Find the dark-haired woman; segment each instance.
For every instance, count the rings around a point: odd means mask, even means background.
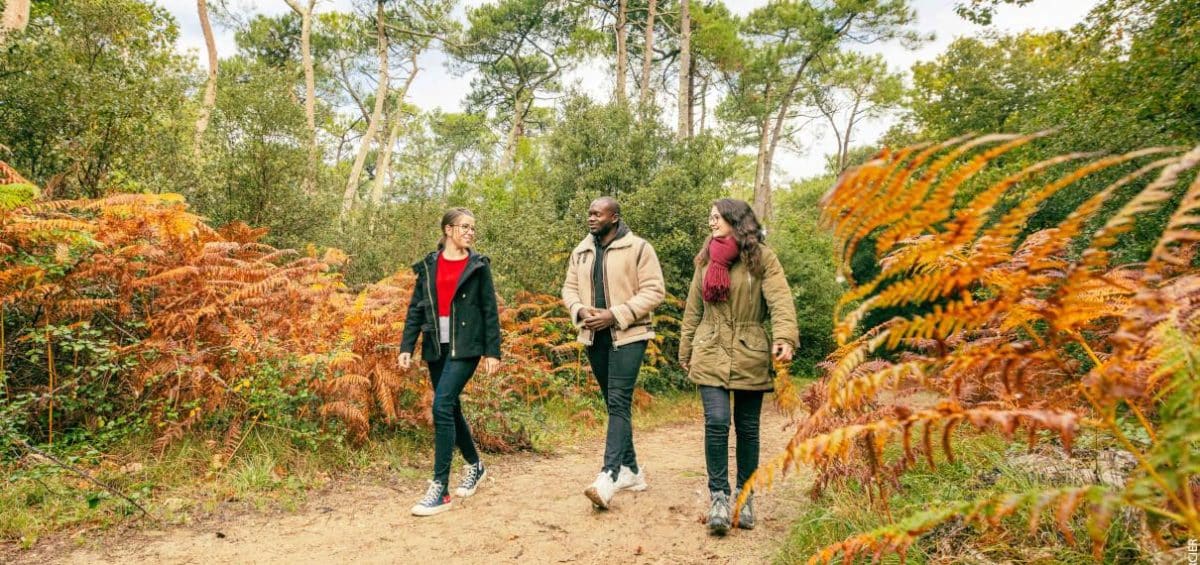
[[[696,270],[690,287],[681,332],[680,363],[699,387],[705,415],[705,453],[711,502],[707,523],[711,534],[724,535],[731,525],[731,494],[728,466],[731,412],[736,435],[736,487],[732,492],[733,499],[758,466],[760,414],[764,395],[773,388],[772,359],[790,360],[798,340],[795,306],[782,268],[774,252],[763,243],[764,234],[751,207],[741,200],[723,199],[714,202],[708,222],[711,234],[695,259]],[[739,527],[753,529],[755,520],[752,498],[748,498],[739,518]]]
[[[471,249],[476,233],[475,217],[468,209],[454,208],[445,213],[441,222],[442,237],[437,249],[413,266],[417,279],[405,322],[398,364],[405,369],[410,367],[418,336],[422,336],[422,357],[428,364],[434,395],[432,408],[435,432],[435,456],[433,478],[425,495],[411,510],[414,516],[430,516],[451,509],[448,481],[454,447],[458,447],[467,464],[464,477],[456,490],[457,497],[472,496],[486,474],[461,407],[459,396],[482,359],[487,374],[494,374],[500,366],[500,330],[496,297],[489,259]]]

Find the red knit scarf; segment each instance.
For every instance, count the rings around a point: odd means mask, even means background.
[[[730,279],[729,268],[739,256],[739,245],[734,237],[712,237],[709,243],[709,262],[705,276],[702,292],[704,300],[708,302],[722,302],[728,300],[730,285]]]

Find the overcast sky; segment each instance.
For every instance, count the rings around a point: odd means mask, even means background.
[[[934,33],[935,39],[914,51],[893,43],[862,46],[861,51],[881,54],[894,71],[907,71],[914,62],[931,60],[957,37],[981,34],[987,29],[964,21],[954,11],[955,0],[913,0],[917,15],[916,30],[924,34]],[[1001,32],[1065,29],[1081,21],[1098,0],[1035,0],[1029,5],[1021,8],[1002,6],[994,19],[993,28]],[[455,76],[446,67],[444,54],[430,51],[420,60],[421,71],[409,92],[410,101],[423,109],[441,108],[446,111],[459,111],[469,88],[471,76]],[[822,135],[814,128],[804,143],[807,147],[801,155],[787,150],[776,158],[777,170],[776,182],[819,174],[824,169],[825,155],[835,150],[836,144],[832,135]],[[204,47],[194,0],[156,0],[171,12],[178,21],[182,33],[177,49],[201,59]],[[612,70],[602,63],[583,67],[568,74],[565,82],[583,89],[598,98],[609,98],[613,87]],[[247,13],[280,14],[289,10],[284,0],[229,0],[230,5],[239,7]],[[864,123],[854,135],[855,145],[872,143],[886,130],[892,121],[882,119]],[[224,57],[235,51],[233,31],[218,26],[215,31],[219,56]],[[766,4],[768,0],[726,0],[726,4],[735,14],[744,15],[759,6]],[[318,11],[351,10],[353,0],[318,0]],[[669,123],[674,123],[672,104],[664,104],[671,117]],[[467,5],[483,4],[483,0],[468,0]]]

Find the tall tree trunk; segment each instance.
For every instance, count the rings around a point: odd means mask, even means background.
[[[698,127],[698,131],[702,134],[704,130],[707,112],[707,92],[709,85],[709,75],[705,75],[703,79],[700,96],[701,113]]]
[[[849,150],[851,142],[851,137],[853,128],[856,122],[856,117],[859,111],[861,99],[856,97],[846,124],[846,128],[843,136],[841,136],[841,144],[839,148],[839,173],[845,170],[848,166]]]
[[[515,109],[512,127],[510,129],[502,161],[503,168],[508,169],[515,169],[515,157],[516,147],[524,130],[524,118],[532,101],[532,96],[527,104],[525,100],[526,97],[523,92],[518,94],[514,108]]]
[[[19,32],[25,29],[29,21],[30,15],[31,0],[7,0],[5,4],[3,13],[0,17],[0,41],[10,32]]]
[[[781,97],[769,138],[766,143],[760,143],[759,152],[759,169],[756,175],[757,180],[754,191],[755,211],[764,226],[772,217],[771,197],[770,192],[771,188],[770,177],[774,153],[782,136],[783,129],[793,97],[807,68],[818,55],[831,45],[835,45],[847,33],[858,14],[853,12],[834,30],[832,35],[820,43],[811,47],[811,51],[804,57],[796,71],[790,84]],[[764,138],[768,137],[764,130]]]
[[[697,71],[697,61],[695,57],[689,57],[690,68],[688,74],[688,93],[687,116],[687,136],[690,138],[694,136],[694,128],[695,120],[694,113],[696,94],[695,82]]]
[[[392,153],[399,136],[403,122],[403,111],[404,101],[413,81],[419,70],[417,63],[419,51],[414,49],[411,56],[412,71],[406,81],[404,86],[395,98],[395,104],[390,117],[392,124],[386,141],[382,148],[370,200],[373,206],[379,206],[382,202],[384,190],[387,185],[390,174],[390,165]]]
[[[374,106],[368,125],[358,149],[343,195],[341,210],[342,217],[346,217],[352,208],[359,186],[359,181],[367,155],[375,142],[380,123],[383,119],[384,108],[389,88],[388,75],[388,42],[385,26],[384,0],[377,0],[377,47],[379,63],[379,73]]]
[[[627,72],[628,62],[627,39],[628,32],[627,17],[627,0],[619,0],[616,27],[616,48],[617,52],[616,71],[616,85],[615,100],[622,105],[627,104]]]
[[[791,82],[780,98],[779,107],[774,117],[763,124],[763,137],[760,141],[757,180],[754,192],[755,212],[764,226],[770,219],[773,212],[771,202],[771,171],[774,153],[782,136],[784,124],[794,95],[808,66],[815,57],[815,51],[804,58],[795,73]]]
[[[643,106],[649,102],[651,93],[650,86],[651,67],[654,39],[654,25],[656,14],[657,0],[649,0],[648,13],[646,25],[641,74],[639,86],[640,98],[640,102]]]
[[[764,116],[759,126],[760,136],[756,165],[754,190],[752,207],[760,222],[765,225],[766,218],[772,206],[770,187],[769,169],[770,165],[767,158],[769,144],[770,118]]]
[[[691,58],[690,47],[691,29],[690,12],[690,0],[681,0],[680,11],[680,47],[679,80],[678,120],[677,138],[683,139],[689,136],[690,130],[690,107],[691,103],[690,84]]]
[[[831,109],[827,110],[822,107],[822,112],[827,119],[836,139],[838,150],[836,157],[836,164],[839,174],[843,169],[842,164],[844,160],[843,151],[843,137],[836,121],[836,117]]]
[[[206,130],[213,110],[215,106],[218,71],[218,59],[214,36],[209,19],[206,0],[197,0],[197,5],[200,23],[205,40],[208,58],[208,75],[199,116],[196,125],[194,151],[198,157],[201,153],[201,146],[203,137]]]
[[[311,54],[311,29],[316,0],[308,0],[307,7],[302,6],[298,0],[285,0],[290,7],[301,17],[301,54],[304,73],[306,94],[305,99],[305,109],[307,126],[309,131],[308,168],[304,181],[304,191],[307,195],[314,192],[316,175],[318,167],[318,158],[317,135],[315,117],[315,77],[314,66]]]

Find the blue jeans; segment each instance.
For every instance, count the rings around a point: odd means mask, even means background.
[[[480,458],[467,423],[463,415],[459,397],[463,389],[472,376],[481,358],[447,359],[448,347],[443,347],[444,352],[440,360],[428,362],[434,395],[432,411],[433,415],[435,434],[434,480],[440,481],[444,488],[448,488],[448,481],[454,447],[457,446],[466,461],[471,464],[477,463]]]
[[[699,387],[705,416],[705,451],[709,491],[730,494],[730,487],[728,478],[729,434],[731,415],[730,389],[702,385]],[[757,469],[759,460],[759,434],[761,409],[765,392],[733,390],[733,418],[737,439],[736,452],[737,474],[737,487],[741,487]]]
[[[615,480],[621,465],[629,467],[632,471],[637,472],[636,455],[632,439],[631,407],[634,388],[647,345],[646,341],[633,342],[614,349],[611,330],[595,332],[593,345],[587,348],[587,355],[605,400],[608,419],[603,470],[610,472]]]

